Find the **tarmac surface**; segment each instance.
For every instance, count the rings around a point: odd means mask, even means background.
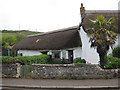
[[[38,79],[15,79],[3,78],[2,81],[2,85],[1,85],[3,88],[3,90],[15,90],[15,87],[16,88],[17,88],[16,90],[36,90],[37,89],[42,90],[46,89],[44,90],[55,90],[64,88],[65,89],[73,90],[73,88],[77,90],[77,89],[80,90],[80,88],[88,89],[93,88],[93,89],[97,88],[99,88],[95,90],[97,90],[101,88],[106,88],[106,90],[114,90],[112,89],[118,90],[119,87],[120,89],[119,85],[120,87],[119,80],[117,79],[107,79],[99,80],[101,79],[89,80],[56,80],[42,79],[44,80]],[[12,89],[10,88],[14,88],[14,89]],[[21,88],[23,89],[18,89]],[[27,89],[24,89],[25,88]]]

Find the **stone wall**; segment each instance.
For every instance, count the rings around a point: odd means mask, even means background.
[[[26,65],[21,66],[18,64],[14,64],[10,65],[3,65],[3,77],[24,77],[29,78],[46,79],[90,79],[95,78],[93,79],[102,78],[113,78],[115,72],[118,72],[118,70],[106,70],[102,69],[97,65],[80,65],[64,64],[52,64],[54,65],[48,64],[36,64],[29,66],[24,66]]]
[[[21,65],[17,63],[18,64],[2,64],[2,77],[12,78],[16,77],[16,78],[20,76],[20,71]]]
[[[117,70],[106,70],[102,69],[97,65],[75,65],[69,64],[53,65],[44,65],[34,64],[36,65],[32,65],[32,74],[36,76],[35,78],[43,78],[58,79],[84,79],[97,78],[95,79],[100,78],[107,78],[111,77],[111,79],[116,71],[117,73]]]

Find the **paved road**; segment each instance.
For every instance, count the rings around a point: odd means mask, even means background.
[[[25,88],[23,87],[34,88],[96,88],[107,87],[105,88],[109,87],[109,88],[113,87],[117,87],[119,86],[118,83],[118,79],[114,79],[100,80],[47,80],[43,79],[45,80],[30,79],[13,79],[3,78],[2,81],[2,86],[4,86],[9,87],[7,86],[14,87],[21,87]]]

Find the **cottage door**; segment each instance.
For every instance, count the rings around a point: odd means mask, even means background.
[[[73,63],[73,50],[68,50],[68,55],[69,63]]]

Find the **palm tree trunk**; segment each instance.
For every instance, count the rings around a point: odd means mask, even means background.
[[[104,57],[107,55],[104,54],[99,54],[100,60],[100,66],[103,70],[104,69],[105,63]]]
[[[104,47],[100,46],[98,48],[97,46],[97,51],[99,55],[100,59],[100,67],[104,69],[105,63],[104,57],[107,55],[107,48],[102,48]]]

